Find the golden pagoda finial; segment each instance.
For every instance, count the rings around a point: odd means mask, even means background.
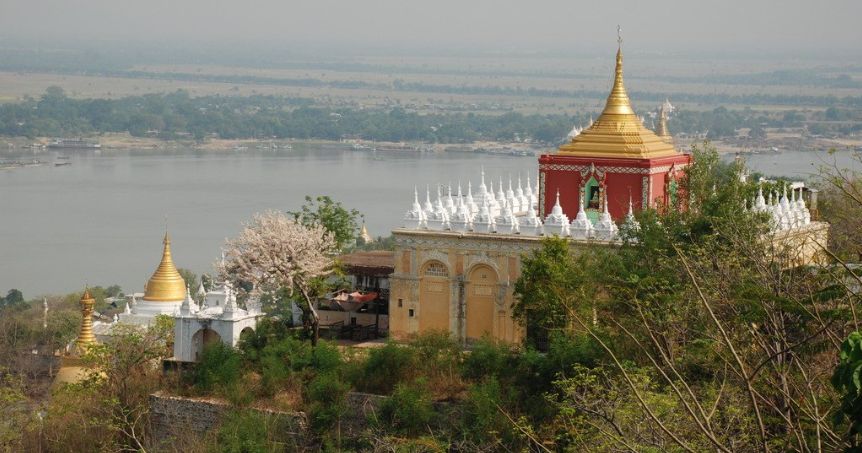
[[[181,301],[186,297],[186,288],[185,281],[179,273],[172,259],[170,234],[166,231],[163,241],[164,246],[161,260],[159,265],[145,287],[145,294],[143,299],[147,301],[164,301],[168,302]]]
[[[92,316],[94,311],[95,300],[91,295],[88,288],[85,287],[85,290],[80,300],[82,319],[81,327],[79,333],[76,343],[78,346],[79,350],[85,350],[90,344],[95,343],[96,339],[93,330]]]
[[[607,114],[625,115],[634,114],[624,85],[623,74],[623,59],[621,47],[622,46],[621,27],[618,25],[618,50],[616,56],[615,75],[612,90],[607,100],[606,105],[602,113]]]
[[[633,158],[648,158],[672,156],[678,154],[674,147],[645,127],[632,108],[624,83],[621,27],[618,25],[618,46],[613,85],[601,115],[586,129],[559,148],[559,154],[588,157]]]

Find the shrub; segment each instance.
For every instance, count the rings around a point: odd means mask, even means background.
[[[479,381],[487,377],[495,377],[499,378],[510,373],[514,361],[517,357],[514,355],[510,345],[487,338],[484,338],[476,343],[470,353],[466,355],[462,368],[462,372],[465,378],[475,381]]]
[[[284,424],[284,419],[278,416],[263,414],[257,411],[248,409],[229,412],[225,416],[216,436],[218,444],[217,451],[225,453],[265,453],[275,451],[285,451],[292,447],[297,447],[291,437],[290,430]]]
[[[461,431],[466,439],[475,444],[480,445],[496,444],[501,442],[505,445],[512,446],[513,438],[510,424],[498,407],[502,407],[500,383],[492,377],[480,383],[471,386],[464,404],[464,413],[463,426]]]
[[[380,409],[382,418],[397,432],[409,435],[416,435],[425,431],[432,421],[434,414],[434,410],[431,396],[424,379],[420,379],[411,383],[401,383],[396,386],[391,396],[382,403]]]
[[[318,433],[322,433],[330,429],[338,423],[347,408],[346,399],[350,386],[341,380],[335,372],[320,373],[309,383],[307,394],[310,401],[309,408],[309,421],[312,429]]]
[[[415,349],[388,342],[385,346],[371,350],[362,368],[361,373],[357,373],[359,379],[353,384],[358,388],[364,391],[382,394],[390,394],[397,384],[411,380],[418,375],[418,359]]]
[[[248,388],[240,382],[243,375],[243,366],[242,359],[238,351],[220,342],[216,342],[205,347],[193,374],[194,384],[197,389],[203,392],[214,392],[226,397],[233,403],[239,405],[248,404],[253,397]]]

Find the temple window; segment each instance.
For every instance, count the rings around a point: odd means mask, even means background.
[[[448,271],[447,267],[443,264],[439,262],[431,262],[425,267],[424,275],[429,276],[444,277],[448,277]]]

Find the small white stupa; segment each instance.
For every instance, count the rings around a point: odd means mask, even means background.
[[[579,209],[576,218],[571,222],[570,229],[570,233],[573,239],[584,240],[591,238],[593,234],[593,226],[592,221],[588,218],[584,209],[583,195],[579,204]]]
[[[557,190],[555,206],[554,205],[550,214],[545,218],[544,225],[545,234],[551,235],[552,234],[562,237],[569,236],[569,218],[564,213],[560,204],[560,197],[559,190]]]

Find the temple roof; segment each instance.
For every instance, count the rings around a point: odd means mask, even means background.
[[[185,299],[187,292],[186,283],[178,271],[172,260],[169,235],[166,233],[163,241],[164,245],[162,258],[158,267],[147,283],[143,299],[147,301],[157,301],[172,302],[181,301]]]
[[[645,127],[634,112],[625,88],[623,78],[623,60],[621,48],[617,51],[614,83],[604,109],[598,119],[589,127],[582,131],[569,142],[559,147],[558,154],[576,156],[610,158],[646,158],[665,157],[678,154],[674,147]]]

